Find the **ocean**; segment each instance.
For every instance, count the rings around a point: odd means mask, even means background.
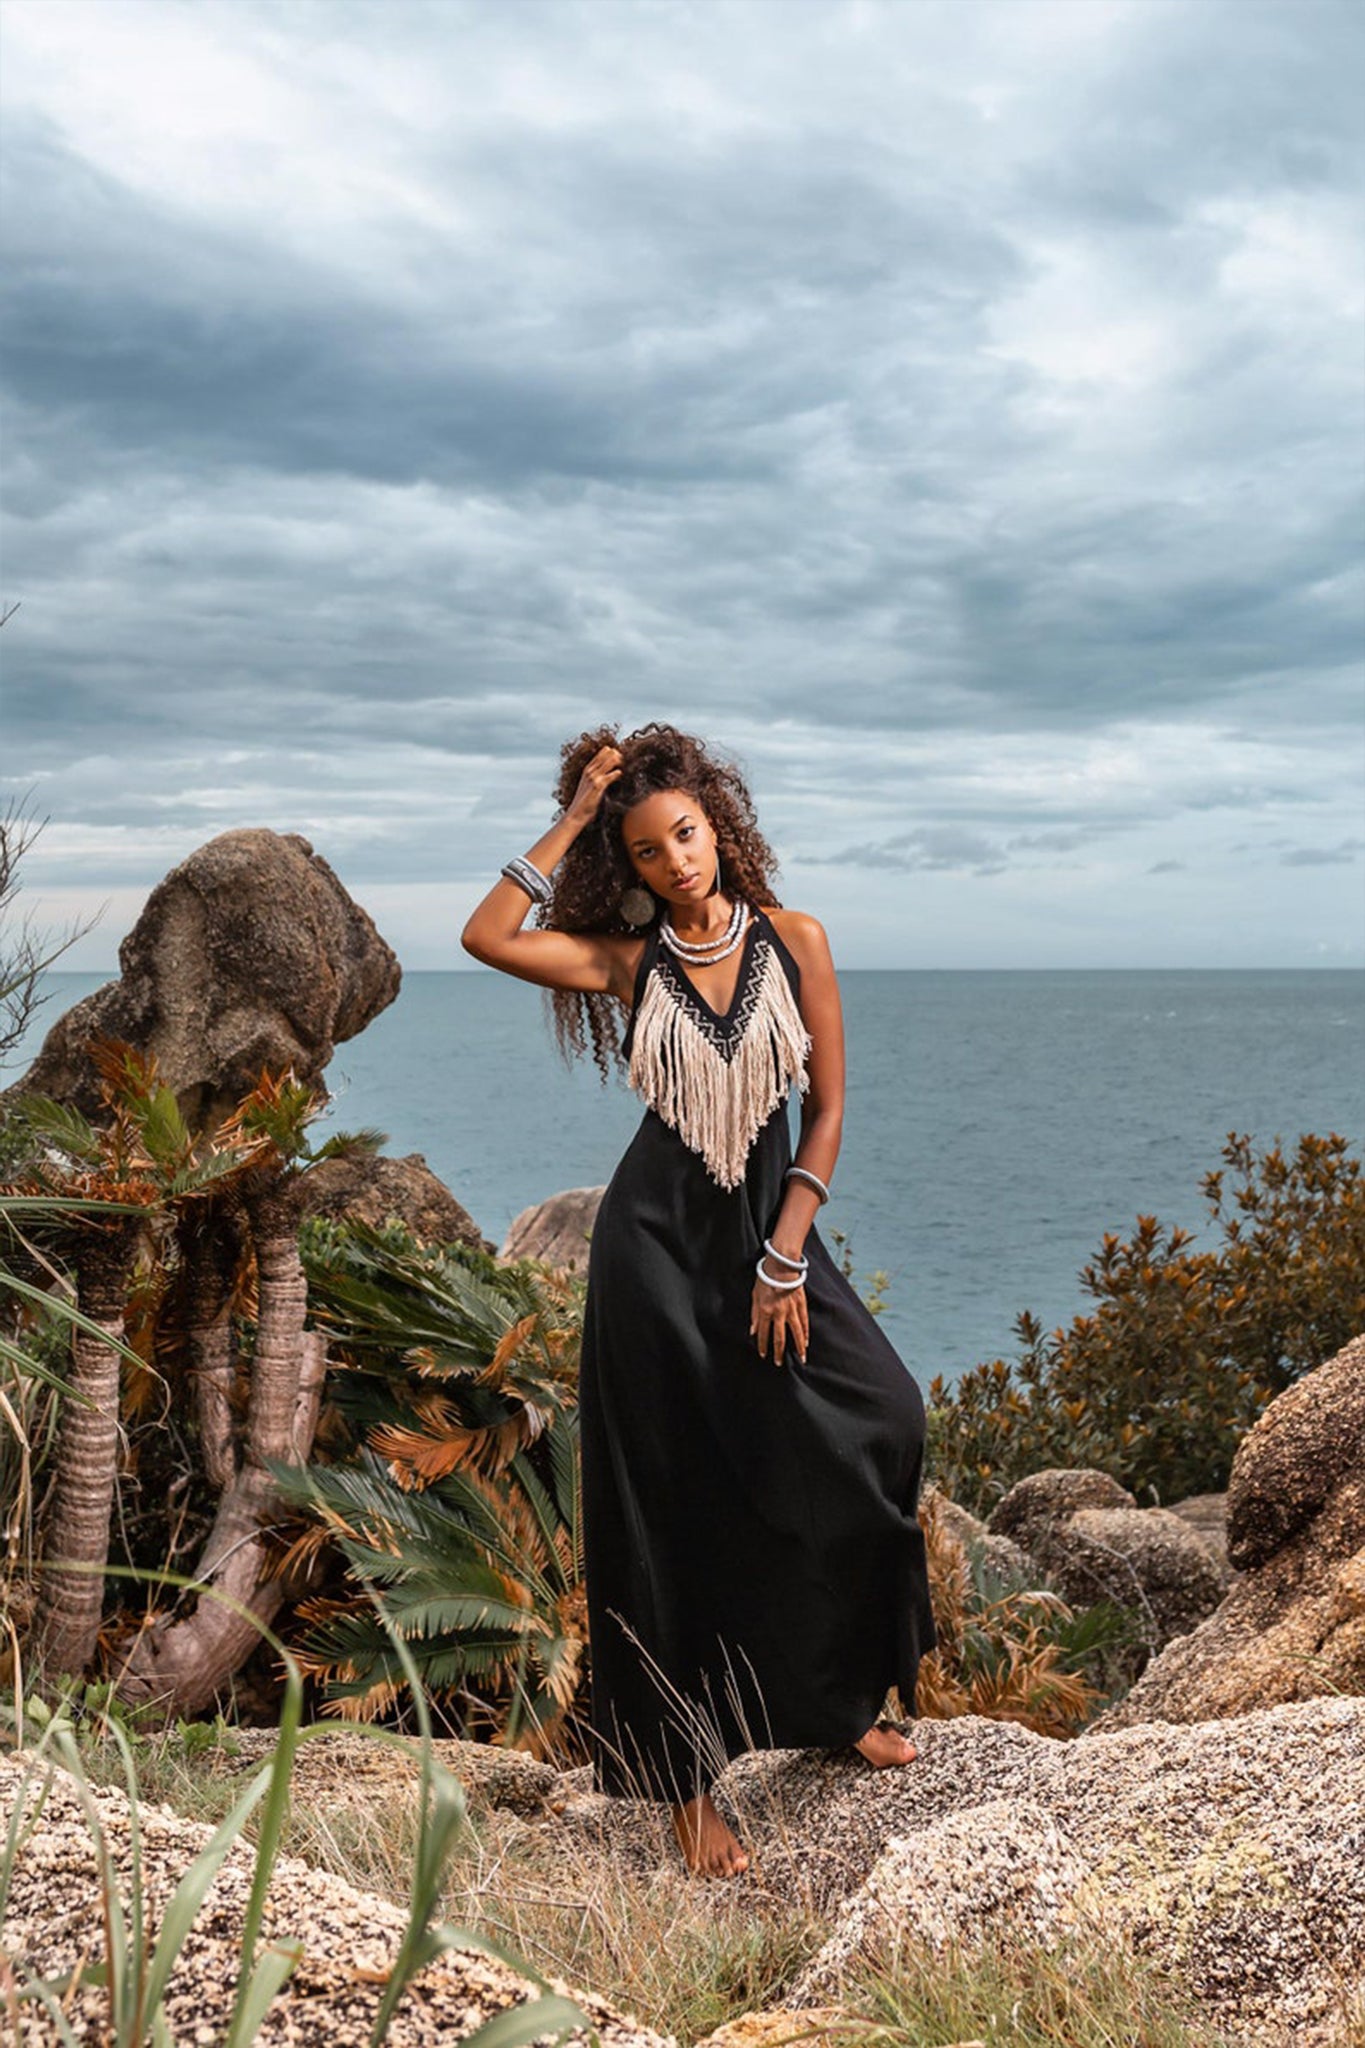
[[[1341,1133],[1358,1155],[1365,1137],[1365,973],[1353,970],[842,971],[848,1079],[842,1150],[816,1227],[833,1250],[842,1231],[860,1291],[885,1273],[883,1328],[925,1391],[936,1373],[950,1383],[978,1361],[1017,1355],[1012,1322],[1027,1307],[1050,1329],[1090,1306],[1077,1276],[1108,1230],[1129,1235],[1140,1212],[1195,1231],[1200,1246],[1217,1241],[1200,1186],[1231,1130],[1291,1149],[1302,1133]],[[606,1183],[643,1110],[621,1082],[603,1088],[590,1061],[566,1068],[552,1041],[546,996],[532,985],[478,969],[407,974],[398,1000],[357,1039],[338,1048],[327,1077],[335,1097],[319,1132],[378,1125],[395,1155],[420,1151],[490,1239],[500,1242],[517,1211],[561,1189]],[[95,975],[51,974],[52,996],[25,1051],[66,1007],[101,984]],[[4,1082],[24,1070],[11,1060]]]

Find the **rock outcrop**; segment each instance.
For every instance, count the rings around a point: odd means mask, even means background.
[[[1009,1539],[1028,1551],[1056,1591],[1073,1607],[1087,1607],[1106,1599],[1142,1615],[1147,1652],[1156,1653],[1170,1640],[1191,1630],[1217,1607],[1227,1588],[1229,1574],[1206,1542],[1184,1518],[1165,1508],[1139,1508],[1133,1495],[1102,1471],[1049,1468],[1022,1479],[997,1503],[988,1521],[989,1532]]]
[[[1222,1492],[1193,1495],[1169,1504],[1168,1511],[1181,1519],[1191,1531],[1203,1541],[1222,1569],[1232,1575],[1227,1550],[1226,1525],[1227,1494]]]
[[[832,1924],[823,1946],[789,1982],[779,2007],[787,2015],[839,2008],[852,1960],[897,1931],[932,1950],[993,1936],[1027,1954],[1087,1934],[1169,1976],[1239,2048],[1348,2048],[1365,2010],[1365,1699],[1325,1698],[1182,1728],[1151,1724],[1063,1741],[979,1716],[911,1723],[919,1754],[909,1766],[875,1771],[852,1749],[752,1752],[733,1761],[714,1784],[716,1802],[750,1851],[750,1872],[725,1884],[725,1902],[745,1888],[770,1911],[820,1914]],[[466,1785],[472,1812],[504,1809],[510,1841],[536,1830],[534,1864],[572,1871],[574,1886],[644,1884],[653,1900],[688,1887],[666,1805],[596,1795],[588,1765],[571,1770],[491,1745],[440,1741],[439,1757]],[[306,1962],[267,2020],[264,2044],[363,2040],[378,1991],[357,1977],[392,1956],[403,1916],[393,1907],[286,1858],[274,1883],[267,1935],[303,1937]],[[12,1890],[4,1938],[30,1967],[60,1973],[84,1944],[97,1954],[94,1862],[69,1783],[61,1777]],[[339,1728],[302,1745],[292,1785],[297,1810],[325,1809],[330,1826],[383,1811],[390,1821],[416,1798],[416,1755]],[[514,1974],[459,1951],[424,1974],[401,2009],[395,2044],[456,2038],[527,1990]],[[250,1864],[239,1846],[210,1895],[173,1991],[170,2020],[221,2026]],[[151,1893],[159,1902],[209,1833],[150,1806],[141,1811]],[[590,1995],[570,1989],[613,2048],[659,2039]],[[116,1793],[100,1793],[101,1811],[126,1864],[126,1805]],[[234,1737],[243,1778],[275,1739],[266,1730]],[[0,1755],[0,1812],[12,1802],[21,1765]],[[756,2040],[778,2038],[777,2021],[748,2016]]]
[[[581,1272],[586,1271],[590,1235],[604,1187],[589,1187],[566,1190],[520,1212],[513,1221],[497,1256],[502,1260],[529,1257],[553,1266],[562,1266]]]
[[[1216,1612],[1163,1649],[1122,1700],[1091,1724],[1098,1731],[1142,1722],[1191,1722],[1244,1713],[1249,1708],[1337,1692],[1365,1694],[1365,1339],[1363,1335],[1273,1401],[1239,1445],[1227,1493],[1227,1548],[1238,1575]]]
[[[93,1036],[117,1036],[154,1055],[191,1123],[217,1122],[256,1081],[262,1068],[292,1067],[300,1080],[317,1082],[338,1043],[356,1036],[397,996],[401,975],[398,959],[308,840],[260,828],[226,832],[195,851],[154,888],[133,930],[120,945],[121,979],[108,983],[57,1019],[19,1087],[56,1096],[90,1115],[100,1106],[96,1078],[84,1048]]]
[[[377,1227],[393,1219],[403,1224],[418,1240],[429,1245],[461,1243],[493,1252],[495,1246],[479,1232],[472,1218],[445,1184],[430,1170],[422,1154],[402,1156],[341,1156],[325,1160],[310,1170],[307,1179],[306,1212],[331,1218],[352,1217]]]
[[[407,1922],[395,1905],[291,1857],[280,1857],[273,1873],[263,1930],[265,1941],[301,1941],[303,1956],[253,2038],[263,2048],[359,2048],[367,2039]],[[55,1980],[103,1953],[99,1876],[86,1820],[73,1779],[57,1769],[37,1823],[22,1841],[5,1907],[3,1948],[27,1975]],[[172,2037],[181,2042],[221,2041],[226,2034],[240,1962],[240,1933],[253,1876],[254,1851],[239,1840],[218,1872],[172,1974],[165,2007]],[[471,1947],[455,1947],[421,1972],[398,2006],[386,2040],[392,2048],[430,2048],[459,2039],[508,2008],[540,1995],[539,1988],[508,1965]],[[146,1909],[154,1926],[176,1885],[210,1838],[212,1829],[182,1819],[163,1806],[139,1804],[140,1864]],[[671,2037],[658,2036],[593,1995],[551,1977],[551,1987],[581,2007],[589,2021],[563,2037],[578,2048],[591,2048],[595,2031],[605,2048],[672,2048]],[[128,1802],[120,1792],[102,1789],[93,1795],[125,1894],[131,1870]],[[0,1815],[8,1814],[23,1797],[30,1811],[45,1773],[25,1782],[25,1759],[0,1753]],[[106,1994],[90,1988],[64,2003],[76,2038],[95,2040]],[[33,2042],[57,2038],[45,2032],[35,2008]]]
[[[1147,1725],[1061,1743],[977,1720],[914,1724],[922,1762],[884,1775],[892,1784],[863,1789],[862,1804],[876,1807],[881,1844],[872,1869],[839,1909],[837,1929],[782,2002],[795,2008],[820,2002],[836,1991],[849,1958],[898,1930],[935,1948],[994,1932],[1027,1947],[1054,1945],[1073,1928],[1112,1941],[1180,1981],[1235,2039],[1275,2044],[1349,2040],[1351,1999],[1360,2021],[1365,1928],[1365,1700],[1337,1698],[1288,1705],[1181,1730]],[[847,1841],[841,1814],[825,1811],[822,1831]],[[963,1783],[990,1793],[963,1797]],[[770,1880],[777,1844],[767,1844]]]
[[[754,1751],[733,1761],[714,1784],[715,1800],[750,1852],[749,1884],[758,1897],[831,1919],[832,1934],[779,2000],[787,2013],[837,2005],[852,1956],[895,1929],[932,1947],[997,1935],[1024,1952],[1088,1933],[1168,1974],[1245,2048],[1323,2048],[1352,2038],[1338,2027],[1345,1985],[1365,2010],[1365,1699],[1322,1698],[1176,1730],[1161,1723],[1062,1740],[975,1715],[910,1723],[919,1754],[909,1766],[875,1771],[854,1750]],[[655,1889],[686,1884],[666,1806],[596,1795],[587,1766],[561,1773],[551,1763],[473,1743],[439,1743],[440,1759],[465,1782],[472,1805],[503,1807],[523,1826],[564,1838],[555,1860],[583,1876],[597,1861]],[[413,1764],[350,1730],[307,1743],[295,1774],[299,1800],[394,1805],[412,1792]],[[259,1755],[270,1738],[244,1733],[245,1754]]]

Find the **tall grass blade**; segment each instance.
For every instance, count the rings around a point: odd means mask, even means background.
[[[270,1943],[254,1962],[236,2021],[240,2040],[248,2043],[254,2040],[274,1999],[299,1963],[304,1951],[304,1944],[300,1941]]]
[[[248,2022],[252,2011],[263,2012],[294,1964],[280,1970],[287,1951],[274,1947],[258,1960],[256,1952],[270,1881],[286,1819],[291,1778],[299,1737],[303,1697],[301,1676],[295,1659],[285,1650],[286,1684],[280,1724],[280,1737],[267,1774],[268,1789],[260,1827],[255,1869],[241,1936],[242,1964],[224,2048],[239,2048],[251,2040],[259,2019],[249,2029]],[[274,1988],[266,1998],[265,1985],[273,1980]],[[300,1946],[292,1952],[295,1964],[302,1951]]]
[[[209,1888],[229,1851],[242,1833],[245,1824],[267,1788],[274,1765],[266,1763],[208,1841],[177,1886],[164,1915],[148,1975],[146,2008],[154,2014],[162,2003],[172,1970]]]

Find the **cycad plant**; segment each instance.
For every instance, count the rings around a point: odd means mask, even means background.
[[[271,1620],[283,1597],[272,1534],[282,1503],[275,1473],[303,1465],[310,1455],[323,1395],[327,1361],[325,1337],[307,1329],[308,1291],[298,1246],[310,1170],[328,1158],[378,1152],[385,1134],[374,1130],[336,1134],[314,1150],[307,1129],[323,1108],[326,1093],[286,1072],[262,1075],[221,1129],[221,1142],[239,1148],[245,1165],[231,1197],[200,1230],[186,1231],[184,1254],[190,1305],[186,1316],[204,1466],[217,1491],[217,1508],[195,1577],[230,1597],[178,1602],[143,1625],[123,1662],[118,1691],[129,1702],[157,1703],[166,1714],[193,1714],[208,1705],[251,1654],[259,1639],[258,1623]],[[232,1303],[243,1276],[233,1265],[241,1252],[243,1227],[251,1261],[244,1300],[255,1307],[255,1331],[249,1357],[234,1353]]]
[[[40,1275],[67,1266],[74,1277],[75,1296],[69,1393],[60,1406],[35,1622],[36,1645],[46,1666],[54,1672],[81,1673],[94,1655],[100,1623],[119,1450],[120,1376],[126,1307],[137,1270],[161,1259],[178,1210],[202,1199],[250,1166],[250,1149],[213,1139],[198,1147],[183,1126],[173,1092],[160,1081],[154,1064],[120,1041],[105,1039],[90,1048],[107,1114],[96,1123],[52,1099],[28,1094],[10,1106],[7,1122],[24,1133],[26,1163],[0,1194],[28,1218],[29,1242],[10,1237],[9,1299],[30,1301]]]
[[[0,1683],[18,1682],[20,1639],[32,1622],[37,1550],[37,1510],[58,1443],[62,1405],[92,1408],[92,1397],[72,1387],[70,1376],[73,1343],[79,1339],[83,1359],[92,1341],[109,1348],[115,1375],[120,1359],[136,1368],[139,1356],[80,1309],[71,1279],[35,1242],[35,1224],[51,1236],[83,1219],[140,1216],[143,1205],[90,1202],[47,1195],[24,1196],[0,1190],[0,1517],[0,1621],[6,1640],[0,1651]]]
[[[7,1156],[22,1160],[0,1196],[29,1208],[34,1253],[53,1272],[72,1270],[82,1321],[75,1327],[69,1397],[61,1399],[52,1461],[54,1476],[43,1530],[35,1642],[48,1671],[82,1674],[97,1651],[123,1423],[170,1359],[183,1364],[215,1513],[199,1574],[237,1602],[183,1602],[141,1626],[117,1676],[122,1696],[185,1714],[208,1704],[258,1642],[251,1616],[266,1619],[279,1603],[267,1525],[280,1509],[270,1466],[308,1457],[322,1391],[326,1341],[305,1331],[306,1287],[296,1248],[305,1174],[315,1162],[340,1152],[373,1151],[384,1141],[378,1132],[338,1135],[313,1152],[304,1133],[326,1098],[292,1076],[263,1074],[232,1115],[208,1133],[191,1130],[153,1058],[113,1038],[90,1046],[105,1110],[95,1121],[49,1098],[26,1094],[7,1105]],[[255,1341],[249,1357],[233,1353],[234,1310],[255,1306]],[[10,1301],[39,1282],[15,1270],[9,1278]],[[142,1364],[120,1385],[130,1335]],[[179,1333],[167,1332],[168,1306],[184,1320]],[[117,1205],[84,1213],[89,1202]]]
[[[337,1369],[322,1437],[330,1457],[280,1481],[311,1520],[289,1554],[294,1567],[328,1549],[345,1561],[351,1584],[329,1589],[303,1607],[299,1662],[322,1686],[324,1712],[368,1720],[391,1708],[406,1688],[405,1672],[375,1608],[376,1597],[403,1638],[430,1694],[451,1709],[465,1733],[576,1761],[586,1753],[581,1692],[586,1669],[587,1623],[583,1582],[576,1393],[582,1278],[522,1261],[501,1265],[474,1247],[420,1248],[403,1228],[313,1222],[303,1244],[314,1314],[329,1332]]]
[[[992,1568],[965,1546],[949,1528],[938,1489],[929,1487],[921,1498],[919,1517],[925,1535],[931,1594],[938,1636],[937,1648],[920,1661],[916,1709],[925,1718],[953,1718],[966,1714],[1019,1722],[1038,1733],[1058,1737],[1076,1733],[1107,1697],[1087,1674],[1087,1668],[1125,1644],[1131,1618],[1107,1602],[1077,1613],[1046,1585],[1024,1584]]]

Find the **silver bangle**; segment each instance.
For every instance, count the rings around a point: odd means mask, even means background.
[[[785,1169],[784,1179],[795,1176],[804,1180],[817,1190],[822,1204],[828,1201],[830,1192],[828,1186],[815,1174],[803,1166],[792,1164]]]
[[[794,1259],[782,1253],[774,1246],[769,1238],[764,1238],[764,1252],[785,1266],[805,1274],[809,1263],[808,1257],[804,1254]]]
[[[542,904],[551,901],[554,893],[550,880],[525,857],[517,856],[505,863],[500,871],[502,875],[522,888],[534,900]]]
[[[767,1285],[779,1291],[795,1291],[804,1285],[804,1273],[789,1280],[775,1278],[764,1271],[764,1258],[762,1253],[756,1262],[756,1271],[759,1278]]]

